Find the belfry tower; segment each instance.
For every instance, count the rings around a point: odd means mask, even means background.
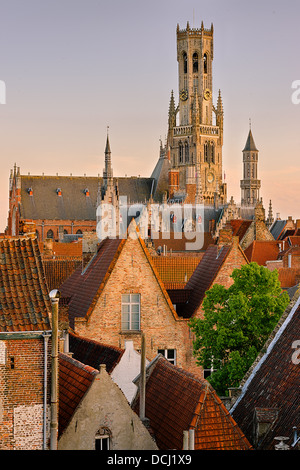
[[[173,90],[170,99],[168,124],[167,147],[170,160],[169,181],[169,198],[187,203],[196,203],[213,204],[217,199],[220,204],[226,203],[227,189],[222,177],[222,161],[223,127],[224,117],[222,100],[220,90],[218,95],[216,107],[212,102],[213,92],[212,67],[213,57],[213,24],[210,29],[205,29],[202,22],[201,29],[191,29],[188,22],[186,29],[180,30],[177,24],[177,48],[179,99],[179,103],[176,107]]]

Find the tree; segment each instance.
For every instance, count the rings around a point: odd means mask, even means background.
[[[194,344],[194,354],[197,359],[197,364],[206,369],[214,369],[208,379],[219,395],[227,395],[229,387],[237,387],[245,374],[256,358],[272,330],[276,325],[289,302],[289,297],[287,293],[282,291],[276,270],[271,272],[266,268],[253,262],[232,271],[233,284],[227,289],[221,285],[215,284],[211,289],[207,291],[203,303],[204,314],[203,319],[195,318],[191,320],[190,326],[196,337]]]

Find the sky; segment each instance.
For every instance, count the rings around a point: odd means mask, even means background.
[[[191,27],[199,28],[202,20],[206,28],[214,27],[213,100],[215,105],[220,88],[224,107],[223,167],[228,187],[228,196],[240,203],[240,181],[242,177],[242,153],[249,130],[249,120],[256,145],[259,151],[258,177],[261,181],[261,195],[266,211],[271,199],[274,216],[300,218],[299,197],[300,105],[293,101],[293,82],[300,80],[299,46],[300,42],[300,1],[247,0],[180,0],[0,0],[0,85],[5,84],[5,101],[0,92],[0,232],[6,228],[8,209],[8,184],[10,171],[16,162],[22,174],[92,176],[102,175],[107,128],[109,132],[114,176],[150,176],[159,156],[160,138],[164,142],[167,131],[169,101],[172,89],[178,104],[178,85],[176,43],[176,27],[185,28],[188,20]]]

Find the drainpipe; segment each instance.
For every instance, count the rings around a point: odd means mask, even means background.
[[[145,348],[145,338],[144,333],[142,333],[141,340],[141,365],[140,386],[140,412],[139,414],[142,421],[145,419],[145,385],[146,379]]]
[[[51,412],[50,435],[50,450],[57,450],[58,430],[58,306],[60,294],[58,290],[54,289],[49,294],[51,300],[52,306],[52,347],[51,370]]]
[[[43,406],[43,450],[46,450],[47,430],[47,380],[48,358],[48,341],[50,337],[50,335],[45,332],[43,333],[44,343],[44,378],[43,395],[44,399]]]

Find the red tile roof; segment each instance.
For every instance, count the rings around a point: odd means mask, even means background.
[[[237,219],[235,220],[230,220],[230,224],[233,230],[232,231],[232,236],[237,236],[239,237],[239,241],[241,241],[253,221],[251,220],[247,220]]]
[[[193,273],[196,267],[199,263],[203,255],[202,252],[200,256],[192,256],[188,257],[176,256],[171,257],[169,256],[160,256],[152,257],[152,262],[156,268],[164,284],[167,289],[172,288],[179,285],[182,289]]]
[[[0,239],[0,331],[4,332],[15,331],[38,331],[50,329],[49,313],[51,312],[51,306],[41,257],[37,240],[35,238],[26,237],[22,238]]]
[[[277,241],[260,241],[254,240],[249,247],[245,250],[245,254],[250,262],[255,262],[262,266],[266,266],[266,261],[277,260],[280,250],[280,243]]]
[[[285,436],[290,438],[289,444],[291,443],[294,425],[300,430],[300,381],[299,364],[293,358],[293,354],[298,353],[295,344],[298,344],[300,327],[300,290],[299,288],[264,348],[262,353],[245,378],[241,396],[232,408],[232,415],[249,440],[252,441],[253,431],[253,418],[256,408],[271,408],[278,411],[277,418],[270,430],[259,447],[263,450],[274,450],[274,437],[279,436]]]
[[[249,443],[211,386],[207,381],[173,365],[160,355],[148,367],[148,376],[146,384],[146,392],[145,413],[150,422],[150,426],[154,434],[159,450],[174,449],[181,450],[183,446],[183,430],[195,429],[195,450],[244,450],[252,448]],[[132,406],[135,412],[139,413],[139,395],[137,394]]]
[[[59,357],[59,422],[58,435],[60,436],[70,421],[76,409],[91,385],[95,377],[99,372],[91,367],[83,364],[67,355],[60,352]]]
[[[124,353],[124,349],[121,349],[116,347],[103,344],[96,341],[78,336],[74,334],[70,333],[69,336],[69,348],[73,355],[72,357],[77,360],[98,370],[99,370],[101,364],[105,364],[107,372],[111,373],[116,366],[120,360]]]

